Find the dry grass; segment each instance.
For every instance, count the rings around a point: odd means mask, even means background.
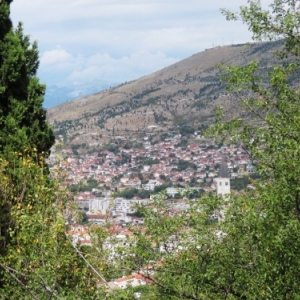
[[[96,144],[102,143],[104,137],[108,138],[113,135],[127,135],[141,131],[148,126],[157,125],[160,130],[167,130],[174,125],[189,124],[195,126],[203,124],[210,125],[213,119],[213,111],[215,106],[223,106],[228,115],[233,117],[241,113],[236,101],[226,94],[224,87],[220,84],[216,65],[220,63],[238,65],[247,63],[251,60],[264,58],[268,60],[272,60],[275,44],[260,44],[242,45],[218,47],[201,52],[170,66],[156,72],[133,81],[93,95],[65,103],[48,110],[48,119],[56,131],[62,133],[72,142],[83,141]],[[203,90],[199,95],[199,89]]]

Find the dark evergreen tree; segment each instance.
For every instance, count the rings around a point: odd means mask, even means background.
[[[23,34],[23,30],[21,22],[14,30],[9,15],[10,11],[9,6],[12,1],[8,0],[0,1],[0,153],[15,151],[23,152],[23,149],[37,149],[37,153],[48,153],[54,142],[54,136],[52,131],[46,121],[46,112],[42,104],[45,91],[45,85],[41,85],[36,75],[39,64],[37,42],[30,43],[29,36]]]
[[[62,212],[63,207],[70,201],[67,191],[56,185],[54,180],[49,185],[49,177],[41,172],[41,166],[37,164],[33,158],[25,155],[19,158],[15,157],[13,161],[0,160],[0,233],[0,299],[18,300],[23,299],[105,299],[105,289],[96,289],[96,283],[99,279],[86,262],[84,254],[84,249],[77,245],[72,244],[72,240],[66,233],[67,229]],[[8,177],[5,169],[13,165],[18,162],[18,167],[13,173],[14,177]],[[103,269],[106,264],[103,260]]]
[[[0,40],[3,40],[4,37],[9,31],[12,27],[12,24],[10,18],[8,17],[10,12],[10,3],[13,1],[11,0],[4,0],[0,2],[0,25],[1,23],[0,30]]]
[[[34,182],[28,183],[25,175],[20,171],[23,167],[24,159],[31,155],[37,161],[40,166],[44,164],[44,160],[50,152],[50,149],[54,142],[54,136],[52,130],[46,121],[46,112],[42,105],[45,89],[45,85],[40,84],[36,75],[39,63],[38,55],[37,42],[31,43],[29,37],[24,35],[21,23],[14,30],[10,17],[10,6],[11,0],[2,0],[0,3],[0,156],[1,162],[8,162],[8,165],[1,165],[1,173],[10,180],[10,184],[13,189],[13,195],[23,194],[22,198],[10,197],[2,190],[0,194],[0,253],[5,253],[9,240],[9,231],[14,225],[14,221],[11,216],[11,208],[20,201],[26,202],[26,196]]]
[[[9,16],[11,0],[0,0],[0,299],[105,299],[105,289],[96,289],[96,283],[99,279],[99,272],[92,271],[81,249],[76,248],[66,233],[65,221],[62,212],[69,200],[67,191],[61,189],[54,179],[50,181],[48,169],[45,165],[45,158],[50,154],[50,149],[54,142],[54,135],[46,120],[46,112],[42,106],[45,86],[39,83],[36,73],[39,65],[37,43],[31,43],[29,37],[24,35],[21,23],[14,30]],[[105,279],[100,275],[105,286]]]

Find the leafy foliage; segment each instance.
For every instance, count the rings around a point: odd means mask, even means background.
[[[47,169],[44,163],[44,159],[48,156],[50,149],[54,142],[54,137],[51,129],[46,121],[46,113],[42,106],[43,97],[46,86],[40,84],[36,76],[38,65],[38,52],[36,43],[30,43],[29,37],[24,35],[21,23],[16,29],[12,29],[12,24],[9,17],[9,6],[12,1],[1,1],[0,6],[0,25],[1,29],[0,40],[0,142],[0,158],[8,164],[1,171],[12,187],[12,192],[9,197],[2,191],[3,197],[0,198],[0,212],[1,216],[0,225],[0,253],[5,253],[10,239],[10,233],[7,231],[14,225],[11,221],[11,210],[18,202],[17,195],[23,195],[25,197],[28,188],[32,187],[33,182],[28,183],[23,175],[20,171],[22,166],[22,158],[26,158],[30,155],[35,158],[37,158],[36,163],[41,165],[41,169],[47,174]]]
[[[65,222],[63,214],[68,207],[69,195],[67,191],[61,189],[49,176],[49,171],[45,161],[54,142],[54,137],[51,129],[46,120],[46,112],[42,106],[45,85],[40,84],[36,74],[39,63],[38,58],[37,42],[31,43],[28,36],[24,35],[22,25],[13,30],[9,14],[10,0],[1,0],[0,5],[0,180],[0,299],[49,299],[54,297],[60,299],[90,299],[103,298],[106,293],[105,289],[96,289],[96,282],[101,279],[88,264],[84,257],[83,250],[78,248],[67,236]]]
[[[298,29],[299,17],[299,1],[275,0],[271,6],[271,11],[262,10],[258,1],[248,0],[248,6],[241,7],[240,12],[236,14],[223,10],[228,19],[240,19],[249,26],[255,39],[280,39],[284,46],[278,54],[279,58],[288,57],[292,62],[278,60],[267,73],[261,72],[258,62],[253,62],[244,66],[236,66],[222,67],[224,81],[229,91],[239,100],[245,111],[246,118],[224,118],[222,109],[216,109],[217,118],[215,126],[207,133],[220,136],[229,143],[240,142],[256,163],[261,179],[255,183],[255,189],[251,190],[222,199],[212,195],[204,196],[199,200],[189,202],[189,206],[176,213],[175,206],[162,196],[151,204],[151,208],[144,208],[146,232],[135,231],[136,241],[123,263],[146,274],[152,281],[156,297],[160,299],[300,299],[300,290],[296,279],[299,275],[299,252],[300,242],[298,233],[300,229],[299,180],[300,176],[299,145],[300,119],[299,90],[290,80],[298,69],[299,39]],[[216,214],[221,221],[216,222]]]
[[[239,14],[223,11],[229,19],[241,18],[249,27],[256,39],[283,39],[284,46],[279,57],[292,55],[293,63],[280,61],[265,75],[255,61],[242,67],[231,66],[222,68],[228,89],[239,99],[247,112],[247,118],[223,119],[223,110],[217,109],[216,125],[210,130],[211,134],[218,135],[231,142],[241,142],[256,162],[262,179],[257,182],[254,189],[241,194],[233,194],[223,199],[212,194],[204,195],[201,199],[188,201],[184,207],[175,199],[167,202],[164,193],[154,199],[149,207],[143,206],[137,211],[145,217],[144,231],[136,225],[129,229],[134,233],[121,243],[110,239],[110,249],[104,248],[109,236],[107,228],[92,229],[94,248],[86,249],[71,242],[66,235],[62,211],[68,207],[68,195],[57,187],[44,171],[44,158],[41,154],[51,143],[51,136],[44,126],[46,135],[26,127],[26,120],[22,119],[23,111],[18,101],[17,94],[23,95],[24,89],[17,91],[12,88],[23,71],[25,53],[36,55],[22,44],[26,43],[20,26],[16,31],[9,31],[10,20],[3,18],[3,13],[8,13],[9,1],[0,2],[0,18],[5,26],[0,28],[0,38],[4,29],[8,27],[1,40],[0,49],[8,49],[7,60],[2,60],[1,69],[7,82],[0,82],[0,95],[3,99],[2,116],[5,131],[16,144],[10,144],[9,138],[4,138],[3,147],[5,156],[0,159],[1,243],[0,270],[0,291],[2,299],[47,299],[53,297],[64,299],[133,299],[136,288],[106,294],[109,289],[106,280],[134,271],[143,274],[152,285],[140,291],[145,299],[300,299],[300,289],[298,283],[300,264],[299,250],[300,210],[299,182],[300,174],[299,147],[300,117],[299,92],[290,79],[298,69],[299,40],[298,29],[299,10],[298,1],[282,0],[274,1],[271,12],[262,10],[256,1],[250,0],[247,7],[241,7]],[[30,76],[30,70],[35,71],[35,65],[29,64],[23,85],[39,87]],[[39,111],[37,119],[43,120],[42,110]],[[97,280],[103,288],[95,289]],[[13,133],[12,128],[21,128]],[[14,149],[14,145],[19,146],[20,150]]]
[[[45,86],[40,84],[36,76],[37,69],[39,64],[38,57],[37,43],[30,43],[29,37],[24,35],[22,26],[20,23],[16,30],[10,29],[0,42],[0,72],[1,76],[0,83],[0,113],[1,131],[0,148],[2,152],[6,149],[9,151],[20,150],[24,146],[38,149],[39,154],[43,152],[48,153],[54,142],[54,137],[51,129],[46,121],[46,111],[42,108],[43,97],[45,90]],[[1,3],[1,9],[5,5]]]
[[[139,197],[143,199],[144,198],[149,198],[151,193],[149,191],[137,189],[135,188],[131,188],[133,189],[125,189],[121,191],[116,193],[115,196],[118,197],[122,197],[126,199],[131,199],[135,197]]]
[[[10,161],[0,159],[0,179],[1,201],[6,204],[9,214],[1,214],[1,228],[6,228],[10,238],[3,239],[0,260],[0,294],[2,299],[45,299],[55,296],[61,299],[94,299],[95,295],[101,294],[101,290],[95,291],[96,283],[99,279],[75,250],[71,240],[67,237],[64,217],[62,213],[68,206],[71,197],[66,190],[61,190],[54,181],[49,182],[49,177],[45,174],[37,161],[38,155],[31,159],[32,153],[24,156],[20,153],[10,156]],[[6,171],[11,165],[15,166],[13,174],[9,177]]]

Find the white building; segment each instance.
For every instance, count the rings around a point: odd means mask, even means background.
[[[126,277],[123,277],[114,281],[110,282],[109,281],[109,286],[113,289],[117,288],[121,289],[125,289],[131,286],[131,287],[135,287],[141,285],[146,285],[147,283],[146,278],[140,274],[135,274],[135,273],[131,275]]]
[[[132,204],[130,200],[122,198],[116,198],[114,201],[113,212],[118,213],[124,213],[125,216],[128,213],[133,213],[134,211],[132,207]]]
[[[224,200],[229,200],[230,190],[230,180],[227,163],[226,163],[224,159],[223,159],[221,163],[219,172],[218,177],[214,179],[217,185],[217,195],[218,195],[222,196]],[[212,216],[213,219],[217,219],[222,222],[225,218],[226,208],[224,205],[222,208],[218,209],[215,210]]]
[[[106,214],[109,208],[110,204],[110,199],[108,198],[94,198],[89,200],[89,212],[98,212],[102,214]]]
[[[133,199],[115,198],[117,199],[114,200],[113,213],[123,213],[125,217],[128,213],[130,214],[135,212],[136,210],[136,206],[139,205],[144,205],[148,204],[150,200],[148,199],[133,198]]]
[[[225,197],[229,195],[230,193],[230,178],[228,170],[227,164],[224,159],[223,159],[221,163],[219,173],[217,178],[215,178],[215,181],[217,185],[217,195],[222,195],[220,196]]]
[[[148,183],[143,185],[143,189],[146,190],[152,191],[156,188],[154,187],[161,185],[161,182],[159,180],[155,179],[150,179]]]

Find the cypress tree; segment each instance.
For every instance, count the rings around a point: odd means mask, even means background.
[[[3,40],[4,37],[9,31],[12,27],[12,24],[10,18],[8,17],[10,12],[10,3],[13,1],[11,0],[2,0],[0,3],[0,25],[1,23],[0,30],[0,40]]]
[[[22,152],[24,148],[36,149],[38,154],[42,153],[49,154],[50,149],[54,142],[54,136],[52,131],[46,121],[46,112],[43,106],[43,98],[45,91],[45,85],[41,84],[36,75],[39,64],[37,42],[31,43],[28,35],[24,35],[21,22],[15,30],[12,26],[12,23],[9,16],[10,12],[9,6],[12,0],[2,0],[0,3],[0,153],[15,151]]]
[[[0,0],[0,299],[52,299],[53,297],[61,299],[104,299],[106,292],[95,288],[98,279],[78,253],[66,235],[65,222],[62,211],[69,201],[68,193],[62,189],[54,180],[50,180],[47,166],[45,167],[45,158],[50,154],[50,149],[54,142],[54,135],[46,120],[46,112],[42,106],[45,86],[40,83],[36,75],[39,64],[37,42],[31,43],[28,35],[24,35],[21,22],[14,30],[9,16],[11,0]]]
[[[13,0],[0,0],[0,160],[8,163],[1,165],[1,173],[5,178],[9,178],[9,187],[12,188],[12,197],[8,197],[5,191],[0,191],[0,253],[4,254],[10,239],[9,235],[9,231],[14,225],[11,215],[11,208],[21,200],[15,196],[23,194],[22,201],[27,203],[26,195],[31,187],[34,186],[34,182],[28,182],[22,170],[24,159],[33,156],[40,166],[44,166],[45,158],[50,154],[50,149],[54,142],[54,136],[52,130],[46,120],[46,112],[43,106],[43,98],[45,91],[45,85],[41,84],[36,74],[39,64],[37,42],[31,43],[29,36],[24,35],[21,22],[14,30],[10,17],[10,5]],[[47,168],[42,169],[47,173]]]

